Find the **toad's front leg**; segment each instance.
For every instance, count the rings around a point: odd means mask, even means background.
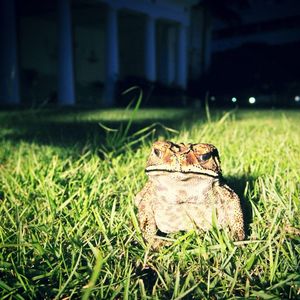
[[[244,220],[243,212],[241,206],[241,202],[237,194],[230,188],[226,185],[225,184],[222,188],[222,193],[223,197],[224,205],[226,208],[228,223],[232,233],[234,240],[238,240],[241,241],[245,239],[245,235]]]
[[[141,200],[138,206],[138,216],[140,228],[142,232],[143,237],[148,244],[154,249],[157,249],[164,245],[165,245],[169,244],[167,242],[162,240],[158,237],[157,238],[158,227],[157,227],[152,206],[152,202],[148,200],[148,202],[145,198],[145,200]]]
[[[138,218],[141,231],[144,238],[147,242],[152,242],[155,236],[157,231],[157,227],[155,221],[154,214],[151,206],[151,202],[144,199],[142,200],[141,200],[138,206]]]

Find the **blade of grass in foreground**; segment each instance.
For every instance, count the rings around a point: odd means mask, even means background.
[[[87,300],[89,297],[95,286],[97,280],[101,271],[104,261],[103,256],[100,250],[96,248],[90,244],[90,248],[91,247],[96,258],[96,261],[93,269],[92,274],[88,283],[85,287],[84,285],[84,290],[82,298],[82,300]]]
[[[76,263],[73,268],[68,278],[64,284],[60,289],[58,293],[54,299],[56,300],[60,298],[61,294],[63,293],[65,289],[71,281],[77,270],[78,266],[79,266],[82,254],[82,249],[80,249],[80,252],[77,259]]]

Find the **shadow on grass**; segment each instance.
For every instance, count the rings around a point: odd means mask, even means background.
[[[229,185],[237,194],[241,200],[241,204],[244,217],[244,221],[245,227],[246,237],[249,237],[251,234],[250,230],[250,226],[253,221],[253,214],[251,204],[244,196],[244,192],[247,184],[249,185],[249,190],[253,189],[256,178],[252,176],[250,176],[244,175],[246,176],[239,177],[229,176],[224,179],[225,183]]]
[[[14,111],[0,112],[0,122],[1,126],[0,133],[0,137],[5,140],[11,141],[16,143],[21,141],[32,142],[42,145],[51,145],[63,147],[76,147],[79,149],[88,145],[91,150],[97,150],[101,145],[105,145],[105,140],[106,132],[100,127],[99,123],[103,123],[107,127],[116,129],[120,128],[122,123],[125,128],[131,118],[130,113],[122,113],[122,110],[102,110],[54,109],[47,109],[36,111]],[[174,113],[168,116],[168,110],[166,109],[164,114],[156,116],[151,111],[144,110],[137,112],[137,117],[132,123],[128,135],[149,126],[154,123],[160,123],[165,126],[177,129],[184,121],[189,122],[191,111],[187,110],[178,110],[178,114]],[[115,115],[111,118],[104,116],[105,112]],[[98,111],[99,117],[96,116]],[[88,114],[92,115],[91,119]]]

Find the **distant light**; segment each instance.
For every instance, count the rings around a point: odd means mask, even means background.
[[[300,101],[300,96],[298,95],[297,96],[296,95],[294,99],[297,103],[298,102]]]
[[[232,97],[231,101],[234,103],[237,102],[237,98],[236,97]]]
[[[252,104],[253,104],[257,101],[256,100],[254,97],[250,97],[249,99],[249,103]]]
[[[210,99],[211,101],[215,101],[216,99],[216,97],[215,96],[211,96]]]

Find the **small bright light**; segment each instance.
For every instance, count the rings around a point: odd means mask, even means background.
[[[215,96],[211,96],[210,99],[211,101],[215,101],[216,100]]]
[[[296,95],[294,99],[297,103],[298,102],[300,101],[300,96],[298,95],[297,96]]]
[[[252,104],[253,104],[257,101],[256,100],[254,97],[250,97],[249,99],[249,103]]]
[[[235,97],[234,97],[230,100],[234,103],[237,102],[237,98]]]

